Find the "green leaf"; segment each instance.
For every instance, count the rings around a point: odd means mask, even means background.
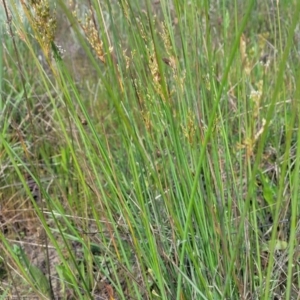
[[[276,198],[276,193],[274,185],[272,185],[266,176],[259,170],[258,170],[263,187],[263,195],[264,199],[270,207],[271,208],[274,206]]]
[[[18,247],[17,251],[20,261],[24,266],[26,271],[27,271],[31,278],[36,288],[44,294],[45,294],[49,295],[50,289],[49,281],[48,280],[44,273],[37,267],[31,264],[26,254],[22,248],[23,247]]]

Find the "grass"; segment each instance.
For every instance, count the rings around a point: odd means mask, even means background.
[[[299,20],[300,4],[283,1],[276,3],[248,1],[102,1],[74,1],[70,3],[41,0],[22,3],[4,1],[1,16],[7,23],[2,29],[1,59],[0,138],[0,215],[1,237],[0,258],[1,299],[110,299],[299,299],[299,155],[298,151],[299,45]]]

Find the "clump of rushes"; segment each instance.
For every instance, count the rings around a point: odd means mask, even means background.
[[[0,93],[8,99],[0,116],[0,158],[0,281],[0,292],[22,297],[117,300],[122,299],[176,300],[221,299],[297,299],[299,280],[297,247],[300,241],[298,213],[299,209],[300,137],[298,111],[300,92],[299,70],[290,52],[300,9],[300,1],[296,7],[282,3],[277,7],[251,0],[244,6],[236,5],[235,1],[136,1],[132,0],[72,1],[68,4],[65,0],[41,1],[22,0],[21,4],[31,28],[30,34],[18,13],[12,13],[12,23],[25,43],[15,43],[22,48],[20,64],[3,62],[10,72],[2,72],[5,84]],[[35,108],[38,101],[42,109],[32,113],[33,127],[19,125],[30,109],[20,109],[26,87]],[[44,71],[33,47],[38,41],[54,74]],[[52,60],[61,36],[69,57]],[[8,65],[23,67],[26,85],[17,80],[19,73]],[[282,29],[281,19],[290,27],[286,32]],[[89,60],[86,69],[82,68],[82,60]],[[4,54],[9,58],[12,52],[5,49]],[[13,39],[7,37],[7,49]],[[25,60],[26,54],[31,54],[31,60]],[[11,118],[17,124],[11,129]],[[49,113],[45,119],[40,111]],[[62,15],[55,15],[55,7]]]

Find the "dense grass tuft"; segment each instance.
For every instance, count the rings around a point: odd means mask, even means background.
[[[299,25],[300,1],[166,1],[46,1],[3,1],[0,18],[7,21],[1,29],[0,68],[1,89],[0,98],[0,281],[1,299],[29,298],[46,299],[213,299],[299,299],[299,292],[299,150],[299,49],[300,29]]]

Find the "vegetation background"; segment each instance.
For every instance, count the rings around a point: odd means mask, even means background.
[[[2,0],[1,11],[0,83],[0,299],[181,299],[300,299],[299,158],[299,111],[300,1],[152,0],[123,0],[113,1],[75,0],[67,2],[60,0]]]

